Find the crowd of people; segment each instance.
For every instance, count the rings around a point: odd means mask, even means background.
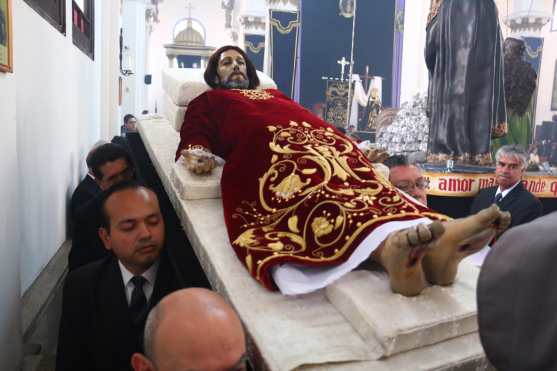
[[[472,203],[468,218],[451,220],[427,208],[428,180],[419,164],[412,163],[404,156],[365,155],[346,136],[274,90],[256,90],[258,83],[254,67],[241,49],[229,46],[219,49],[209,60],[205,78],[212,89],[191,102],[182,129],[177,158],[184,157],[186,166],[195,174],[210,172],[215,166],[214,153],[227,160],[222,179],[224,210],[232,246],[248,270],[262,285],[286,294],[309,292],[327,285],[369,258],[383,266],[389,275],[392,291],[408,296],[418,295],[427,285],[449,285],[454,281],[459,261],[496,241],[482,268],[478,292],[480,335],[491,362],[500,369],[552,369],[557,363],[551,351],[537,350],[535,338],[550,348],[551,337],[540,335],[555,306],[536,306],[536,287],[546,286],[550,302],[551,262],[554,214],[541,218],[542,204],[522,186],[522,177],[528,164],[528,154],[517,145],[502,146],[496,153],[496,186],[481,190]],[[180,280],[169,255],[167,232],[158,194],[142,182],[136,162],[123,140],[96,143],[86,158],[88,173],[76,189],[70,203],[72,246],[69,258],[69,273],[65,281],[56,370],[75,370],[243,370],[247,367],[246,338],[240,319],[229,304],[215,292],[200,288],[190,288]],[[271,205],[264,213],[250,193],[261,186],[272,191],[260,202]],[[303,256],[295,257],[290,248],[282,257],[286,237],[306,248]],[[249,261],[267,256],[277,257],[276,264],[253,269]],[[136,117],[127,114],[121,131],[127,134],[136,131]],[[249,201],[259,220],[239,217],[245,200]],[[386,179],[376,174],[371,161],[381,161],[388,169]],[[339,234],[346,245],[334,245],[329,258],[326,248]],[[309,233],[304,240],[296,239],[305,218]],[[500,344],[505,337],[519,339],[510,348]],[[258,115],[273,126],[258,127]],[[223,114],[214,103],[234,108]],[[515,303],[512,312],[503,307],[510,302]],[[534,265],[512,263],[529,259]],[[320,259],[312,258],[311,253],[320,251]],[[266,251],[262,245],[273,234]],[[389,203],[382,209],[375,200]],[[544,315],[533,315],[535,306]],[[345,218],[333,215],[341,209]],[[376,219],[383,221],[376,225],[367,222]],[[524,314],[523,324],[515,325]],[[232,126],[243,124],[236,132]]]

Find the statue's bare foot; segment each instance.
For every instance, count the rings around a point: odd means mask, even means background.
[[[501,211],[495,204],[490,207],[481,211],[474,215],[464,218],[454,220],[444,223],[445,232],[442,237],[438,239],[436,245],[433,249],[429,249],[422,262],[424,272],[428,281],[432,284],[445,285],[449,285],[454,282],[458,269],[458,265],[462,259],[480,250],[490,242],[496,234],[508,228],[510,221],[510,213]]]
[[[444,231],[443,225],[439,222],[435,222],[428,225],[423,224],[391,233],[381,247],[377,254],[373,254],[373,259],[378,261],[389,273],[390,285],[394,292],[407,296],[414,296],[419,294],[428,284],[422,268],[422,259],[428,250]]]

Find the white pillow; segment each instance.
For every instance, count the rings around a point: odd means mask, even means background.
[[[162,70],[162,85],[163,89],[177,106],[187,106],[189,102],[211,88],[205,82],[203,77],[204,69],[182,68],[167,68]],[[260,80],[260,84],[259,88],[263,89],[272,88],[277,89],[275,82],[269,76],[262,72],[256,71]]]
[[[177,106],[172,100],[168,94],[164,93],[164,113],[168,120],[170,124],[175,130],[179,132],[183,123],[187,106]]]

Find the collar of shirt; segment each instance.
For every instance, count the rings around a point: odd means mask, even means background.
[[[153,292],[155,280],[157,275],[159,265],[159,261],[154,262],[150,268],[141,274],[146,280],[145,284],[143,286],[143,290],[146,297],[147,301],[149,301]],[[126,298],[128,305],[130,304],[132,292],[134,288],[134,284],[130,280],[135,276],[130,272],[129,272],[123,264],[118,260],[118,265],[119,265],[123,281],[125,288]]]
[[[87,175],[88,176],[93,180],[95,180],[95,179],[94,175],[88,172]]]
[[[499,194],[500,192],[502,195],[502,199],[506,197],[522,180],[520,180],[511,187],[506,189],[507,190],[502,191],[500,187],[498,187],[498,188],[495,195]]]

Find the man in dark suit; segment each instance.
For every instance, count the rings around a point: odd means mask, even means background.
[[[71,272],[65,281],[56,370],[61,371],[115,371],[130,370],[130,359],[133,353],[142,351],[141,336],[148,312],[165,295],[180,288],[173,268],[164,251],[165,239],[164,224],[157,197],[152,190],[132,182],[121,182],[106,193],[101,204],[102,221],[99,234],[106,249],[112,252],[111,256],[84,266]]]
[[[511,223],[509,229],[513,227],[533,220],[542,214],[542,206],[540,201],[524,187],[521,181],[522,177],[527,166],[527,153],[520,145],[504,145],[496,152],[496,169],[495,171],[496,181],[498,185],[480,190],[474,199],[470,210],[470,214],[474,214],[496,202],[502,211],[509,211],[511,214]]]
[[[106,143],[106,141],[100,141],[95,144],[89,152],[86,158],[86,163],[88,168],[88,172],[73,192],[70,202],[70,218],[72,226],[76,219],[80,208],[88,202],[102,193],[101,189],[95,180],[92,169],[91,162],[91,158],[95,150],[100,146]]]
[[[72,247],[70,251],[68,262],[69,270],[71,271],[83,265],[105,257],[107,253],[98,235],[99,221],[99,215],[101,195],[97,195],[77,208],[72,231]],[[98,147],[91,155],[89,163],[96,182],[101,191],[105,191],[114,185],[124,180],[129,180],[135,178],[135,169],[130,155],[127,149],[120,145],[112,143],[107,143]]]
[[[555,230],[557,223],[557,211],[513,229],[500,238],[484,262],[479,278],[477,288],[478,319],[480,338],[488,359],[497,370],[557,370],[557,354],[555,350],[555,339],[557,339],[557,323],[555,315],[557,308],[557,292],[555,288],[557,273],[555,266],[557,259],[557,234]]]

